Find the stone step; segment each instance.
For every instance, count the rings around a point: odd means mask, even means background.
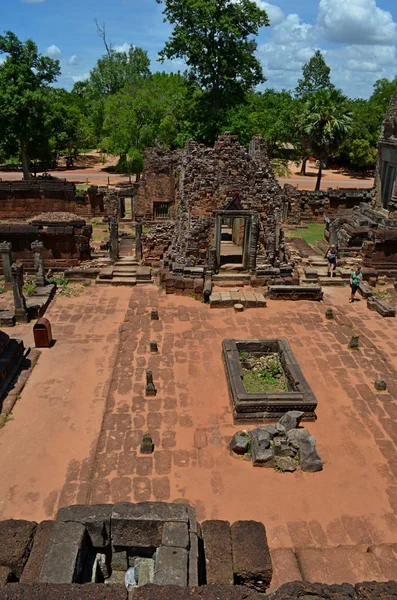
[[[135,276],[137,272],[137,268],[133,266],[129,267],[127,266],[125,267],[114,267],[113,272],[113,276]]]
[[[214,282],[227,281],[250,281],[251,277],[252,276],[248,273],[240,272],[221,272],[217,274],[212,277]]]
[[[340,277],[336,277],[330,278],[332,277],[319,277],[319,284],[322,286],[334,287],[339,286],[343,286],[347,283],[345,278],[344,280]]]
[[[129,286],[134,286],[138,283],[137,282],[136,278],[132,277],[115,277],[111,280],[107,279],[100,279],[99,277],[95,280],[96,284],[104,284],[116,286],[124,285]]]
[[[236,304],[240,304],[244,306],[244,308],[255,308],[266,307],[266,301],[262,293],[245,290],[244,291],[234,292],[224,291],[226,292],[213,292],[210,297],[210,308],[231,308]]]
[[[133,258],[130,256],[126,256],[128,257],[122,257],[116,262],[114,266],[116,267],[119,266],[138,266],[139,263]]]

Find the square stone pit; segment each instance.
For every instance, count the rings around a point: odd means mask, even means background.
[[[238,423],[247,423],[262,422],[266,420],[277,420],[285,413],[292,410],[304,411],[303,420],[313,421],[317,418],[315,412],[317,405],[317,400],[311,388],[303,375],[296,358],[285,338],[276,339],[265,339],[243,340],[227,339],[222,342],[222,353],[229,392],[234,421]],[[258,356],[277,353],[279,357],[286,377],[287,391],[252,394],[247,392],[244,384],[240,356],[240,352],[247,352]]]

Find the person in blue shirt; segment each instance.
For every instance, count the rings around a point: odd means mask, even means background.
[[[349,300],[350,303],[354,303],[355,295],[362,280],[363,275],[362,277],[361,268],[358,266],[352,271],[350,281],[351,292],[351,296]]]

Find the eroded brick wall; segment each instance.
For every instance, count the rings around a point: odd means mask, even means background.
[[[134,185],[134,214],[136,219],[150,221],[154,220],[154,203],[158,202],[170,204],[169,216],[172,217],[176,197],[178,182],[177,169],[181,156],[181,151],[167,152],[152,148],[148,148],[145,152],[145,158],[144,169],[140,181]]]
[[[284,219],[286,223],[299,225],[300,223],[311,222],[323,222],[325,213],[331,214],[343,209],[351,209],[363,202],[370,203],[373,197],[373,190],[364,188],[329,189],[317,191],[299,190],[293,186],[286,184],[283,189],[285,207],[284,210]]]
[[[103,214],[103,192],[96,186],[92,186],[85,195],[76,195],[76,187],[72,182],[32,181],[14,181],[12,182],[0,182],[0,219],[29,219],[41,213],[52,212],[66,212],[76,214],[81,217],[99,216]]]

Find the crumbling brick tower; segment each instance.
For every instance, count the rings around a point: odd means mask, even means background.
[[[391,212],[397,211],[397,87],[384,121],[378,147],[378,161],[375,185],[376,192],[375,197],[375,202],[377,207],[381,207]]]
[[[253,138],[249,151],[239,144],[236,136],[226,133],[218,139],[213,148],[206,147],[192,141],[186,143],[179,170],[179,186],[176,202],[177,207],[174,238],[168,252],[168,258],[175,264],[191,266],[200,265],[214,267],[211,263],[211,249],[216,258],[217,249],[220,245],[220,228],[223,217],[237,217],[245,221],[246,236],[247,268],[255,272],[257,255],[261,257],[261,262],[272,263],[278,257],[280,230],[279,223],[282,204],[282,191],[275,178],[267,156],[265,142],[260,138]]]

